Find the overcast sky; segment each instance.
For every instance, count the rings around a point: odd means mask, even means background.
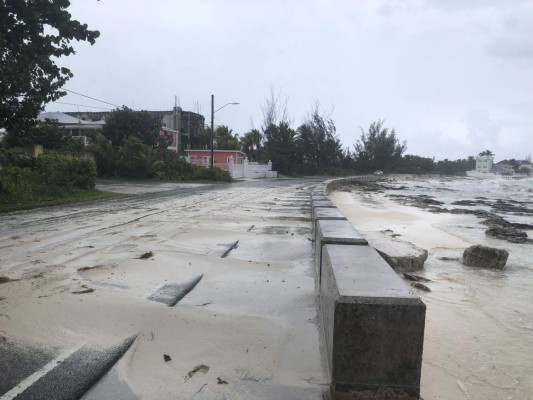
[[[407,153],[440,159],[465,158],[486,149],[493,150],[497,160],[508,158],[522,159],[533,152],[533,0],[385,0],[381,1],[255,0],[142,0],[74,1],[69,10],[76,19],[101,32],[94,46],[75,42],[77,54],[64,59],[61,64],[70,67],[75,76],[64,87],[108,102],[140,110],[171,110],[177,95],[179,105],[186,110],[197,111],[196,102],[209,122],[211,93],[215,95],[215,109],[231,101],[241,105],[227,106],[216,114],[216,124],[225,124],[241,135],[253,127],[260,128],[262,120],[261,106],[272,87],[288,100],[288,111],[296,129],[317,99],[325,113],[333,110],[332,117],[343,145],[352,149],[361,132],[377,119],[384,119],[386,127],[395,128],[398,138],[407,141]],[[70,93],[59,101],[97,107],[109,106]],[[53,103],[46,107],[47,111],[97,110]]]

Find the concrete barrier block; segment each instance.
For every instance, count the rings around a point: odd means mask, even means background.
[[[313,233],[316,229],[316,224],[318,220],[347,220],[347,219],[338,208],[320,208],[315,209],[315,218],[313,221]]]
[[[348,220],[322,220],[320,219],[316,221],[315,238],[315,265],[319,284],[320,286],[321,274],[322,252],[322,247],[327,244],[362,245],[367,245],[368,243]]]
[[[315,220],[315,210],[318,208],[336,208],[336,207],[332,201],[328,200],[312,200],[311,202],[311,206],[312,220]]]
[[[316,220],[322,219],[339,220],[346,220],[346,218],[338,208],[328,208],[318,207],[315,212],[315,216]]]
[[[344,398],[350,391],[388,387],[401,390],[413,396],[419,396],[425,319],[425,305],[417,296],[410,292],[408,287],[371,246],[352,246],[328,244],[323,247],[322,258],[322,282],[320,288],[320,313],[325,335],[327,356],[331,377],[332,399]]]

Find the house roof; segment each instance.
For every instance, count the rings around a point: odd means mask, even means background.
[[[48,120],[52,120],[57,121],[57,123],[62,125],[69,124],[78,124],[84,122],[79,119],[63,113],[59,112],[42,112],[37,118],[37,120],[42,121]]]
[[[78,129],[82,127],[85,129],[101,129],[105,124],[105,120],[93,121],[86,121],[69,115],[64,113],[58,112],[42,112],[37,118],[37,120],[42,121],[49,120],[57,122],[58,124],[67,129]]]

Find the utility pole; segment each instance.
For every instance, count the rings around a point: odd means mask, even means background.
[[[214,95],[211,95],[211,155],[210,168],[214,168]]]

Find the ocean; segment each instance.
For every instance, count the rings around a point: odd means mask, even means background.
[[[332,200],[362,234],[388,229],[393,231],[405,240],[428,250],[429,255],[422,270],[415,273],[431,280],[427,284],[431,292],[416,291],[427,307],[421,391],[424,399],[479,400],[522,400],[533,399],[533,241],[526,243],[514,243],[485,235],[487,226],[480,223],[487,218],[475,216],[474,210],[481,210],[499,215],[509,222],[519,224],[529,237],[533,240],[533,178],[519,180],[456,178],[409,178],[395,177],[381,185],[380,191],[359,189],[348,193],[336,192],[331,195]],[[510,253],[505,268],[501,270],[468,267],[462,264],[462,255],[465,248],[475,244],[505,249]],[[464,210],[458,213],[452,209]]]

